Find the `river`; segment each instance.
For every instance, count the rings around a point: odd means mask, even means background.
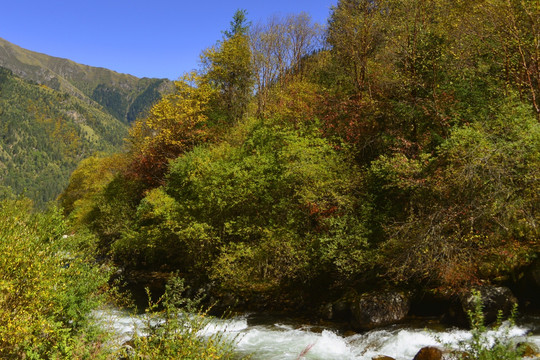
[[[422,347],[447,345],[454,348],[462,341],[471,337],[470,331],[454,328],[444,328],[435,323],[427,322],[423,324],[419,322],[391,326],[362,333],[348,334],[336,328],[303,324],[295,319],[266,316],[255,314],[247,314],[226,320],[214,319],[206,326],[201,335],[210,335],[219,331],[225,332],[231,339],[235,339],[235,347],[238,354],[252,354],[253,360],[296,360],[303,351],[310,349],[302,359],[321,360],[371,360],[374,356],[381,355],[391,356],[397,360],[411,360]],[[99,321],[115,334],[117,344],[121,344],[130,339],[135,329],[144,329],[143,315],[133,315],[117,309],[107,309],[96,313]],[[506,325],[495,331],[490,331],[489,336],[492,340],[505,334],[514,338],[519,342],[525,339],[540,348],[540,317],[521,318],[515,326]]]

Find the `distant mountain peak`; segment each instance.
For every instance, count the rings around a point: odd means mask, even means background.
[[[100,67],[94,67],[80,64],[68,59],[51,56],[22,48],[0,37],[0,66],[5,67],[21,78],[43,84],[53,89],[62,91],[75,96],[90,104],[99,104],[106,111],[124,123],[129,123],[144,115],[151,105],[161,98],[162,94],[171,91],[174,84],[169,79],[141,78]]]

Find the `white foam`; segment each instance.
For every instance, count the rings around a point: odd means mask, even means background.
[[[234,319],[228,320],[214,319],[209,322],[199,334],[203,336],[210,336],[215,334],[219,332],[230,333],[235,333],[239,332],[248,328],[248,324],[246,318],[239,317]]]
[[[113,335],[113,339],[114,345],[121,345],[125,342],[131,339],[136,331],[143,331],[146,325],[141,317],[133,316],[127,312],[116,309],[106,308],[98,311],[94,311],[92,315],[96,322],[106,330]]]
[[[277,325],[272,326],[257,326],[247,329],[236,346],[242,354],[254,354],[253,359],[260,359],[276,360],[281,359],[297,359],[299,355],[304,352],[306,353],[305,359],[341,359],[345,360],[354,358],[350,347],[345,339],[331,331],[323,330],[322,333],[316,333],[303,329],[293,329],[289,326]]]
[[[441,346],[441,342],[437,341],[437,335],[443,334],[436,334],[426,330],[406,329],[398,330],[374,330],[362,335],[356,335],[348,338],[355,350],[356,359],[370,359],[377,355],[384,355],[393,357],[397,360],[412,359],[422,347],[429,346]]]
[[[199,333],[203,336],[209,336],[221,332],[230,339],[235,341],[237,351],[241,354],[253,354],[253,359],[264,360],[296,360],[300,354],[305,353],[303,359],[318,360],[369,360],[378,355],[387,355],[399,360],[411,360],[421,348],[427,346],[446,346],[455,348],[463,341],[472,337],[469,331],[454,329],[436,332],[431,330],[408,328],[390,328],[371,331],[346,337],[330,330],[315,332],[309,327],[297,327],[287,324],[260,325],[250,326],[246,315],[228,320],[212,319]],[[126,312],[113,309],[107,309],[95,313],[94,316],[100,324],[116,335],[119,344],[129,340],[136,330],[140,334],[144,332],[145,316],[132,316]],[[500,329],[487,331],[488,341],[494,342],[498,337],[507,336],[522,340],[530,327],[505,324]],[[540,347],[540,335],[527,336],[527,341],[532,342]]]

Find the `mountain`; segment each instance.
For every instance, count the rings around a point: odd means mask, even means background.
[[[162,94],[172,91],[173,84],[169,79],[139,78],[131,75],[118,73],[107,69],[79,64],[70,60],[51,56],[24,49],[5,40],[0,37],[0,66],[9,69],[21,78],[45,85],[52,89],[68,93],[94,106],[98,104],[107,112],[124,123],[129,123],[144,115],[151,105],[161,98]]]
[[[81,160],[97,152],[119,151],[130,123],[138,118],[144,117],[148,109],[166,93],[171,92],[174,86],[169,79],[139,78],[126,74],[122,74],[106,69],[79,64],[70,60],[51,56],[24,49],[0,38],[0,197],[10,194],[24,194],[40,205],[55,198],[67,184],[69,176]]]
[[[26,80],[14,74],[11,70],[0,67],[0,198],[4,193],[24,194],[40,205],[55,198],[66,185],[70,174],[82,159],[96,152],[109,152],[120,149],[127,131],[127,125],[96,106],[68,93],[53,89],[45,85]]]

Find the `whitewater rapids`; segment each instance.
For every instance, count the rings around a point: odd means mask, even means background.
[[[358,334],[347,335],[335,329],[296,324],[292,322],[266,321],[262,324],[257,324],[257,319],[250,315],[244,315],[227,320],[213,319],[202,331],[201,336],[208,336],[221,331],[235,341],[235,349],[239,355],[252,354],[252,358],[258,360],[296,360],[302,352],[309,349],[302,359],[319,360],[369,360],[378,355],[385,355],[400,360],[411,360],[423,346],[444,346],[456,349],[460,342],[471,338],[470,331],[454,328],[437,330],[403,325],[387,327]],[[134,316],[118,309],[109,309],[97,312],[96,317],[100,323],[115,335],[117,344],[122,344],[133,336],[134,332],[144,333],[144,325],[143,316]],[[507,324],[497,330],[490,331],[488,335],[491,341],[500,336],[510,336],[518,342],[526,340],[540,347],[540,318],[534,318],[525,323],[511,326]]]

